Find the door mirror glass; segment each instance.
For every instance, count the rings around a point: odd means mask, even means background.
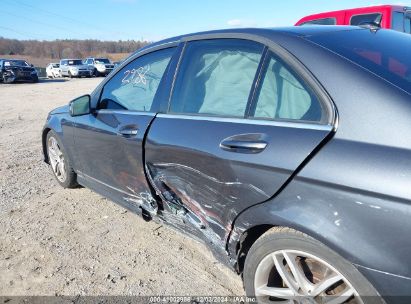
[[[71,101],[69,105],[70,111],[70,115],[73,116],[78,116],[83,115],[90,114],[91,110],[90,109],[90,95],[83,95],[85,96],[78,97],[78,98]]]

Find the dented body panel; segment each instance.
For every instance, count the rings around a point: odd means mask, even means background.
[[[77,174],[83,178],[90,179],[93,183],[97,183],[101,187],[114,192],[110,195],[117,201],[123,201],[138,208],[142,204],[148,204],[154,200],[151,193],[151,189],[146,178],[144,170],[143,145],[143,140],[154,115],[149,113],[100,110],[96,115],[92,115],[73,117],[76,125],[74,134],[75,144],[78,148],[75,154],[77,166]],[[137,136],[120,136],[120,132],[122,128],[129,128],[137,131]]]
[[[331,127],[306,128],[302,126],[294,128],[286,124],[267,123],[249,120],[188,117],[180,115],[163,115],[159,114],[154,121],[148,133],[145,149],[145,161],[156,187],[166,189],[175,195],[181,202],[197,219],[202,229],[211,231],[223,245],[231,230],[231,224],[241,211],[271,198],[290,177],[299,166],[331,131]],[[264,150],[253,153],[246,151],[227,151],[220,146],[226,138],[245,134],[258,136],[268,144]]]

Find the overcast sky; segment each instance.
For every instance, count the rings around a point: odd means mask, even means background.
[[[324,11],[389,3],[378,0],[347,0],[341,1],[319,0],[204,0],[74,0],[67,1],[59,0],[0,0],[1,6],[0,29],[0,36],[9,38],[50,40],[75,38],[84,39],[118,40],[139,39],[154,41],[168,37],[186,33],[222,28],[245,27],[266,27],[291,26],[303,16]],[[402,4],[411,6],[411,0],[400,2],[394,1],[390,4]]]

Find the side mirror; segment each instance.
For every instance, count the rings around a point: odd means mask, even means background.
[[[34,65],[32,64],[29,65],[32,67],[34,67]]]
[[[79,116],[89,114],[91,113],[90,102],[91,98],[90,95],[84,95],[73,100],[69,103],[70,115],[73,116]]]

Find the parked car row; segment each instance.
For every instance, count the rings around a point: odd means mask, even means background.
[[[108,58],[98,58],[90,57],[83,60],[79,59],[63,59],[59,62],[49,63],[46,67],[46,74],[47,78],[71,77],[69,78],[78,77],[107,76],[121,62],[111,63]],[[4,59],[0,58],[0,82],[4,83],[25,82],[38,82],[39,77],[38,72],[33,65],[22,59]]]
[[[113,70],[116,65],[110,62],[109,58],[99,58],[89,57],[83,60],[79,59],[63,59],[58,63],[51,63],[47,65],[46,72],[48,78],[64,77],[91,77],[106,76]]]

